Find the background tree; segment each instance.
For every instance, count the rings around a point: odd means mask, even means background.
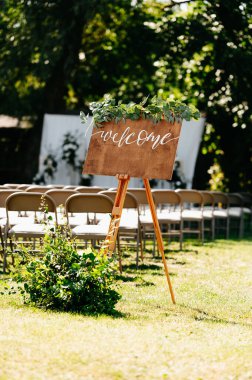
[[[112,2],[93,0],[52,0],[43,2],[36,0],[2,0],[0,11],[0,113],[21,117],[29,116],[34,126],[25,139],[27,143],[23,147],[26,171],[22,171],[22,180],[30,181],[37,168],[37,157],[39,153],[43,113],[47,112],[56,113],[79,113],[90,101],[101,99],[107,92],[125,101],[138,100],[148,94],[153,95],[157,92],[166,96],[171,95],[193,103],[207,113],[207,124],[201,151],[196,170],[194,186],[204,188],[209,180],[208,170],[214,164],[218,172],[224,172],[222,186],[232,191],[252,189],[251,176],[252,155],[251,148],[251,68],[252,64],[251,33],[252,4],[241,0],[193,1],[182,1],[179,6],[175,1],[116,0]]]
[[[154,71],[151,58],[152,50],[149,46],[155,42],[155,33],[143,24],[149,17],[143,9],[142,0],[134,5],[129,0],[116,0],[111,3],[106,1],[86,0],[77,0],[70,2],[66,0],[52,0],[44,2],[33,0],[22,0],[17,3],[12,0],[2,1],[0,20],[0,113],[20,117],[28,115],[33,124],[33,128],[25,138],[20,149],[26,152],[22,157],[22,170],[18,170],[19,180],[29,182],[37,170],[38,160],[34,159],[39,153],[43,117],[44,113],[77,113],[87,105],[88,100],[98,99],[108,92],[118,92],[118,97],[123,96],[127,93],[133,96],[140,91],[142,96],[146,91],[151,75]],[[139,54],[140,48],[144,54]]]
[[[162,42],[163,49],[159,65],[160,88],[168,93],[173,92],[182,99],[191,101],[207,113],[207,125],[196,172],[195,185],[203,188],[208,180],[207,169],[214,163],[222,168],[224,175],[223,186],[231,191],[252,188],[251,171],[252,171],[251,120],[252,95],[251,88],[252,43],[252,3],[235,0],[230,1],[218,0],[213,2],[205,1],[188,1],[184,11],[180,9],[175,12],[169,7],[164,6],[164,14],[158,33]]]

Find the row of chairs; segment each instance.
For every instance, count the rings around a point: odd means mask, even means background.
[[[190,190],[152,190],[152,192],[157,209],[157,216],[161,224],[180,224],[180,230],[186,233],[185,228],[186,222],[199,222],[195,232],[198,234],[200,239],[204,242],[205,231],[209,231],[213,240],[219,226],[219,222],[222,222],[225,237],[229,239],[231,221],[236,220],[238,227],[238,235],[241,239],[244,235],[245,220],[249,220],[251,228],[252,202],[252,197],[248,194],[244,195],[238,194],[226,194],[221,192],[217,192]],[[144,189],[128,189],[137,198],[139,205],[145,207],[148,203]],[[147,217],[145,216],[142,221],[147,223],[149,216],[147,212]],[[193,233],[190,229],[188,225],[188,232]]]
[[[2,206],[4,201],[5,208],[1,210],[2,217],[0,219],[0,231],[4,271],[6,270],[8,246],[13,254],[15,251],[15,247],[20,240],[28,242],[33,241],[33,250],[37,250],[46,231],[45,226],[46,217],[50,215],[53,224],[57,226],[62,226],[66,223],[72,230],[73,236],[86,240],[95,239],[101,240],[105,238],[109,224],[109,214],[112,210],[113,204],[112,200],[106,196],[89,193],[87,194],[81,194],[74,190],[54,189],[48,190],[48,193],[30,192],[23,192],[19,190],[14,189],[10,190],[0,190],[0,203]],[[4,210],[7,215],[2,215]],[[106,219],[102,216],[106,214]]]
[[[222,193],[191,190],[152,190],[153,195],[157,208],[157,215],[162,228],[163,235],[169,237],[178,236],[181,250],[185,233],[196,233],[203,243],[206,231],[210,231],[210,237],[214,239],[218,220],[224,222],[225,236],[229,237],[231,219],[236,219],[239,223],[239,236],[242,237],[244,230],[244,220],[246,215],[251,225],[251,200],[248,195],[247,199],[238,194],[227,195]],[[108,230],[109,218],[102,215],[111,213],[116,193],[115,189],[105,190],[98,188],[89,188],[88,194],[80,194],[74,189],[51,189],[47,188],[44,199],[48,205],[48,210],[54,214],[55,223],[62,224],[62,215],[66,215],[68,225],[72,228],[73,236],[80,239],[93,241],[105,239]],[[41,238],[44,233],[38,214],[41,203],[41,192],[23,192],[19,189],[0,189],[0,208],[5,203],[7,216],[0,218],[2,251],[4,252],[9,238],[11,248],[13,238],[25,237]],[[144,189],[129,189],[127,194],[119,232],[118,246],[120,251],[120,238],[129,238],[137,242],[137,262],[139,249],[143,252],[142,243],[149,237],[154,238],[153,226],[145,191]],[[58,206],[65,205],[64,210]],[[27,212],[34,212],[32,216]],[[4,261],[6,266],[6,254]],[[100,194],[95,195],[98,191]]]
[[[57,190],[55,189],[74,190],[80,192],[86,193],[87,192],[92,193],[96,193],[106,189],[105,188],[96,186],[92,186],[92,187],[87,186],[59,185],[49,185],[43,186],[39,185],[23,184],[16,184],[6,183],[8,184],[0,185],[0,190],[11,189],[22,190],[20,191],[35,192],[45,193],[49,190],[52,189]]]
[[[155,195],[157,204],[164,208],[164,205],[172,205],[178,209],[182,209],[182,202],[183,204],[183,209],[187,209],[193,207],[193,213],[184,210],[182,217],[184,219],[195,216],[196,208],[196,204],[202,209],[204,218],[211,220],[215,218],[224,219],[226,223],[226,235],[229,236],[229,226],[230,218],[235,218],[239,219],[239,236],[243,237],[244,225],[243,220],[244,214],[251,214],[251,196],[249,200],[245,201],[243,196],[239,194],[226,194],[218,192],[200,192],[188,190],[180,190],[178,191],[180,195],[174,195],[175,191],[163,190],[153,190],[153,194]],[[101,192],[104,188],[96,187],[89,187],[65,186],[63,190],[63,185],[57,185],[57,188],[51,188],[56,185],[38,186],[20,185],[23,186],[28,186],[25,191],[32,192],[46,193],[51,195],[53,197],[57,204],[64,204],[66,197],[73,194],[74,192],[91,193],[96,193]],[[141,206],[141,209],[145,209],[147,205],[147,200],[144,189],[130,189],[130,191],[137,199],[138,205]],[[214,228],[212,228],[212,238],[214,238]],[[20,191],[20,188],[15,185],[16,187],[15,191]],[[8,193],[7,191],[3,191],[6,197]],[[59,187],[62,187],[62,191],[58,191]],[[12,184],[8,184],[8,186],[15,186]],[[5,207],[1,203],[0,207]],[[4,189],[6,189],[7,185],[5,185]],[[115,189],[111,189],[110,190],[115,191]],[[3,198],[2,203],[5,202]]]

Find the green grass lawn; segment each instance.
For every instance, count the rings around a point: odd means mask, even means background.
[[[105,316],[95,317],[45,311],[23,305],[21,297],[17,295],[0,295],[0,380],[79,379],[91,380],[122,379],[176,379],[215,380],[252,379],[252,241],[230,241],[219,240],[213,243],[207,243],[203,246],[187,243],[183,252],[177,250],[178,244],[174,243],[167,252],[168,263],[177,304],[173,305],[170,298],[161,260],[146,253],[145,263],[136,272],[133,255],[124,259],[124,272],[118,283],[122,298],[117,307],[119,314],[117,318]],[[2,277],[1,286],[3,287],[7,277]]]

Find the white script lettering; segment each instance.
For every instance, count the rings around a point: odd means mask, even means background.
[[[94,132],[92,136],[96,135],[100,135],[100,138],[105,142],[111,140],[119,147],[121,147],[124,145],[128,145],[136,143],[136,145],[141,146],[147,142],[152,142],[151,148],[152,150],[156,149],[160,145],[165,145],[174,140],[176,140],[180,137],[172,137],[171,131],[162,136],[159,134],[157,135],[153,132],[149,133],[145,130],[141,130],[140,132],[136,133],[137,132],[132,132],[130,127],[127,127],[120,136],[120,132],[113,132],[112,130],[104,132],[103,130]]]

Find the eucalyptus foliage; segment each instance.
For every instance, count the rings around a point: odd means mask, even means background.
[[[193,105],[189,106],[179,101],[171,100],[164,100],[156,96],[149,100],[147,96],[143,101],[138,104],[133,102],[125,104],[120,101],[117,104],[115,99],[107,98],[103,101],[99,102],[92,102],[90,106],[94,119],[95,125],[99,127],[105,122],[115,121],[117,123],[129,119],[133,121],[141,119],[146,119],[151,120],[155,125],[163,119],[171,123],[180,122],[184,119],[188,121],[192,119],[197,119],[201,116],[199,112]],[[83,123],[87,122],[87,116],[81,111],[80,116]]]

